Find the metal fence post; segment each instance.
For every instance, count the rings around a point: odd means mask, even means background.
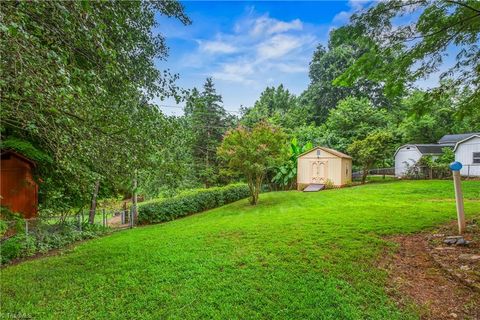
[[[125,210],[122,210],[121,213],[121,223],[122,225],[125,224]]]
[[[77,213],[77,218],[79,231],[82,231],[82,224],[80,212],[78,215]]]
[[[130,228],[133,228],[133,219],[134,211],[134,207],[133,205],[130,209],[129,224]]]
[[[28,227],[28,219],[25,219],[25,233],[27,237],[29,232]]]
[[[102,221],[103,223],[102,222],[103,227],[106,227],[106,219],[105,212],[105,208],[103,208],[102,211],[102,219],[103,217]]]

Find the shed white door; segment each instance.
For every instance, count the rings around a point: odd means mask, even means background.
[[[327,174],[328,170],[327,165],[328,167],[328,161],[322,160],[314,160],[316,161],[311,161],[311,183],[325,183],[327,180]]]

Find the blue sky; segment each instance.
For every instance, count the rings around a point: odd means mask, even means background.
[[[177,84],[184,88],[201,87],[206,77],[213,77],[217,90],[223,97],[226,110],[238,111],[241,105],[251,107],[266,86],[276,86],[282,83],[294,94],[300,94],[308,85],[308,66],[315,48],[319,44],[327,44],[329,30],[347,23],[351,13],[365,6],[367,2],[357,1],[318,1],[296,2],[285,1],[279,2],[270,1],[258,2],[228,1],[182,1],[193,24],[184,27],[179,21],[161,16],[157,17],[159,31],[165,36],[169,50],[169,58],[165,61],[157,61],[158,68],[163,69],[167,68],[181,76]],[[180,114],[181,109],[162,107],[166,114]],[[177,105],[171,99],[162,102],[156,101],[161,105]]]

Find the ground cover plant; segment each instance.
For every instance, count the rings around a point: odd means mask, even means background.
[[[385,250],[394,249],[393,243],[384,239],[388,235],[413,233],[455,219],[455,208],[452,181],[434,181],[388,182],[313,193],[290,192],[275,192],[264,194],[258,206],[250,206],[246,199],[203,213],[159,225],[153,225],[117,233],[80,244],[65,254],[29,261],[1,269],[1,315],[23,314],[36,318],[69,318],[96,319],[100,318],[187,319],[209,318],[219,319],[415,319],[419,315],[414,307],[399,309],[386,293],[386,273],[376,266]],[[480,181],[464,181],[466,217],[480,216]]]

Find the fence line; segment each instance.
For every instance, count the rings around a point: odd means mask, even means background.
[[[82,232],[85,226],[90,224],[88,217],[82,209],[79,213],[75,214],[58,215],[40,216],[32,218],[19,218],[15,220],[2,220],[6,225],[6,232],[1,236],[0,240],[4,240],[12,236],[23,232],[27,235],[39,232],[55,233],[61,230],[65,225],[69,225],[78,231]],[[136,213],[135,207],[131,205],[130,209],[110,210],[103,209],[97,210],[93,224],[114,230],[120,230],[135,227]]]

